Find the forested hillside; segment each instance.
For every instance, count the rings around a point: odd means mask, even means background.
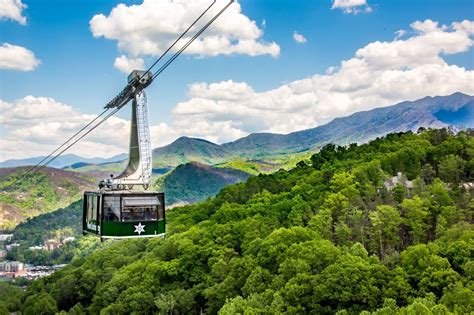
[[[20,245],[8,251],[6,259],[9,260],[19,261],[35,265],[53,265],[70,263],[73,258],[78,255],[86,255],[99,246],[99,240],[91,237],[87,238],[82,238],[82,201],[79,200],[64,208],[48,213],[37,216],[17,225],[12,232],[14,241]],[[42,245],[49,239],[54,239],[58,241],[62,241],[71,236],[77,239],[67,243],[63,246],[50,251],[38,250],[30,250],[28,247]]]
[[[192,203],[204,200],[218,193],[223,187],[247,180],[250,174],[233,168],[217,168],[196,162],[191,162],[179,166],[163,178],[158,179],[159,188],[157,189],[165,192],[167,204],[171,205],[178,202]]]
[[[80,174],[48,167],[31,174],[28,178],[23,178],[23,174],[32,167],[17,167],[15,168],[0,168],[0,229],[11,229],[24,220],[68,205],[72,202],[79,199],[84,191],[95,186],[95,179],[85,174]]]
[[[34,282],[21,298],[22,306],[10,299],[5,305],[11,311],[21,310],[25,315],[41,311],[45,314],[63,310],[76,314],[83,312],[94,314],[198,314],[202,312],[210,314],[276,314],[280,313],[351,314],[441,314],[474,312],[474,230],[472,225],[474,205],[472,183],[474,175],[474,139],[472,131],[451,134],[443,129],[426,131],[419,135],[411,133],[392,134],[360,146],[354,144],[347,147],[328,145],[306,162],[301,162],[293,170],[252,177],[246,182],[226,187],[214,198],[198,204],[174,209],[168,213],[168,238],[162,239],[120,241],[87,257],[74,260],[71,265],[47,278]],[[400,172],[398,184],[392,179]]]

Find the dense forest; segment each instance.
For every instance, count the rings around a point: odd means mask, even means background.
[[[236,169],[228,168],[218,168],[195,162],[190,162],[176,167],[172,172],[157,180],[157,186],[159,186],[157,190],[164,191],[166,195],[166,204],[171,205],[178,203],[193,203],[204,200],[217,194],[223,187],[247,180],[251,174]]]
[[[226,187],[216,197],[198,204],[173,209],[168,212],[168,235],[166,239],[134,240],[114,242],[90,255],[75,258],[70,265],[48,277],[31,283],[25,293],[17,292],[0,306],[0,310],[20,311],[24,314],[52,314],[59,311],[74,314],[198,314],[202,312],[213,314],[276,314],[280,313],[351,314],[441,314],[474,312],[474,240],[473,217],[474,203],[472,185],[474,174],[474,139],[472,131],[464,131],[457,134],[442,129],[388,135],[363,145],[337,146],[328,144],[308,161],[302,161],[292,170],[251,177],[247,182]],[[0,288],[0,298],[7,289]]]

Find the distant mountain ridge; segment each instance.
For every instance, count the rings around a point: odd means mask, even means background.
[[[126,159],[127,159],[128,155],[124,153],[117,155],[110,158],[94,157],[96,158],[87,158],[83,157],[73,154],[66,154],[61,156],[56,159],[50,164],[48,166],[56,168],[62,168],[79,163],[84,163],[89,165],[94,164],[100,164],[120,161]],[[23,166],[30,165],[35,165],[41,161],[46,157],[44,156],[37,156],[39,157],[34,157],[22,159],[14,159],[6,160],[0,163],[0,168],[13,167]]]
[[[365,142],[388,133],[412,130],[416,130],[420,127],[430,128],[440,128],[450,125],[470,127],[474,127],[474,97],[460,93],[455,93],[449,96],[426,97],[420,100],[404,102],[381,108],[376,108],[368,111],[358,112],[346,117],[337,118],[326,124],[315,128],[295,132],[285,135],[266,133],[256,133],[229,143],[223,144],[224,148],[234,152],[239,152],[245,156],[249,155],[255,157],[255,151],[268,153],[297,152],[311,149],[316,146],[331,142],[339,144],[346,144],[350,142]]]
[[[461,93],[455,93],[448,96],[427,97],[414,101],[408,101],[389,106],[356,113],[346,117],[337,118],[324,125],[309,129],[285,134],[261,133],[254,133],[234,141],[220,145],[201,139],[182,137],[170,144],[153,150],[154,165],[173,167],[187,162],[194,161],[212,165],[231,159],[246,158],[257,159],[267,156],[301,152],[315,149],[330,142],[342,145],[352,142],[365,142],[388,133],[412,130],[416,131],[419,127],[432,128],[440,128],[452,125],[459,127],[474,127],[474,97]]]
[[[171,167],[186,163],[191,161],[198,162],[210,165],[224,162],[234,154],[228,151],[222,146],[203,139],[186,137],[181,137],[170,144],[153,150],[153,167]]]

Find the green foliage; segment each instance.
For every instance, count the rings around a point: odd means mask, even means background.
[[[67,243],[63,246],[52,251],[36,250],[30,250],[29,247],[33,246],[42,245],[46,240],[53,239],[61,241],[70,236],[77,238],[82,235],[82,201],[76,201],[67,207],[29,219],[25,222],[18,225],[13,231],[14,241],[19,243],[20,247],[15,247],[8,252],[7,259],[20,261],[36,265],[53,265],[69,263],[75,257],[83,257],[91,252],[100,246],[98,240],[92,237],[81,238]]]
[[[17,167],[19,168],[5,169],[0,171],[0,183],[0,204],[5,205],[11,214],[0,223],[0,229],[11,229],[24,220],[68,205],[81,197],[81,192],[87,187],[92,186],[94,180],[83,174],[78,174],[50,168],[46,168],[41,171],[33,173],[26,179],[22,179],[22,175],[29,168],[25,167]]]
[[[55,300],[47,292],[43,292],[37,295],[27,297],[23,305],[21,310],[22,314],[27,315],[52,315],[57,312],[57,308]]]
[[[247,182],[226,187],[215,197],[195,205],[175,208],[167,213],[168,234],[166,239],[144,239],[113,242],[85,257],[74,259],[71,265],[28,287],[24,308],[29,299],[52,296],[59,310],[69,311],[79,305],[90,314],[197,314],[203,312],[211,314],[276,314],[280,313],[351,314],[441,314],[474,312],[472,293],[474,245],[474,231],[469,214],[474,203],[471,192],[457,185],[471,180],[467,166],[457,174],[457,183],[443,181],[439,168],[448,155],[457,155],[467,165],[474,144],[466,133],[453,135],[445,131],[429,130],[419,135],[408,133],[393,134],[361,146],[339,147],[329,144],[311,158],[311,164],[302,163],[292,170],[250,177]],[[396,192],[385,190],[384,180],[401,172],[416,183],[413,188],[404,187],[405,194],[395,197]]]
[[[167,197],[167,203],[171,205],[178,202],[183,202],[190,203],[204,200],[209,197],[216,195],[222,188],[228,185],[244,181],[250,176],[248,173],[238,170],[229,168],[217,168],[194,162],[179,166],[168,174],[158,179],[156,183],[160,190],[164,190]]]
[[[19,224],[13,231],[15,241],[19,241],[26,246],[32,246],[40,244],[46,239],[55,238],[62,239],[71,236],[77,236],[81,233],[82,215],[82,201],[79,200],[64,208],[49,213],[43,214]]]
[[[23,295],[23,291],[18,287],[3,281],[0,281],[0,314],[9,314],[9,312],[16,312],[20,310],[21,304],[21,299]]]

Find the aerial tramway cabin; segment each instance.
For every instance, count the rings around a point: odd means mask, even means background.
[[[112,190],[108,191],[103,191],[85,192],[83,202],[83,234],[91,234],[99,236],[102,239],[120,239],[144,237],[163,237],[165,234],[165,207],[164,194],[159,192],[119,190]]]

